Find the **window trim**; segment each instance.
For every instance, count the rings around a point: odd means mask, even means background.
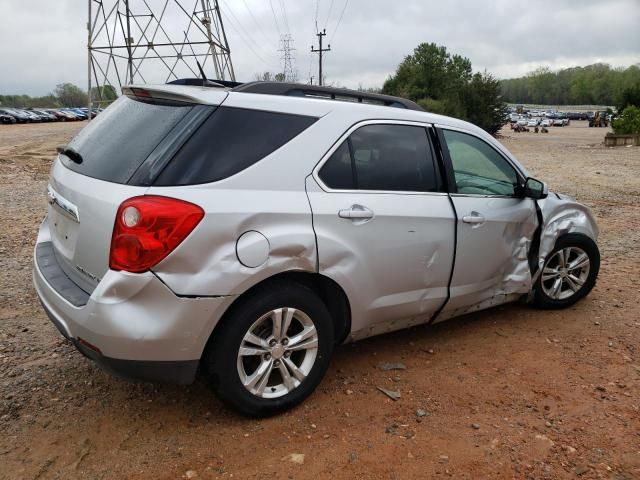
[[[433,128],[434,124],[427,122],[422,122],[398,120],[373,119],[358,122],[349,127],[334,143],[312,170],[312,176],[321,189],[328,193],[382,194],[419,195],[448,195],[447,190],[447,185],[443,183],[442,173],[438,161],[438,153],[429,134],[429,129]],[[327,161],[331,158],[334,152],[341,146],[344,141],[348,140],[352,133],[360,128],[370,125],[400,125],[416,127],[420,127],[425,130],[425,134],[432,156],[438,184],[438,191],[433,192],[425,191],[374,190],[346,189],[333,189],[326,185],[319,176],[319,172]],[[351,146],[349,141],[349,148],[351,153]]]
[[[527,177],[510,158],[489,142],[470,131],[460,128],[444,125],[436,124],[434,125],[440,144],[441,142],[443,160],[445,164],[449,192],[452,197],[492,198],[523,198],[516,192],[512,195],[458,193],[455,181],[455,174],[444,132],[446,130],[462,133],[470,136],[482,142],[494,151],[510,165],[514,170],[518,179],[519,186],[523,187]]]

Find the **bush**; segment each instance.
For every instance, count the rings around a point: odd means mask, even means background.
[[[629,106],[624,109],[620,117],[613,120],[613,129],[615,134],[640,134],[640,108],[635,106]]]

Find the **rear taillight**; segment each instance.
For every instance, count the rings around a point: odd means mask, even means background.
[[[149,195],[131,198],[123,202],[118,209],[112,237],[110,254],[109,267],[114,270],[122,270],[137,273],[146,271],[158,263],[168,255],[189,235],[204,216],[204,211],[198,206],[188,202],[166,197]]]

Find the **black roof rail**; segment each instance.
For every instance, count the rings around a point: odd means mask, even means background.
[[[216,80],[208,79],[203,82],[202,78],[183,78],[167,82],[167,84],[176,85],[202,86],[216,88],[234,88],[242,85],[242,82],[238,82],[226,80]]]
[[[239,92],[303,97],[320,98],[394,107],[420,111],[424,111],[424,109],[414,102],[403,98],[380,94],[363,92],[354,90],[321,86],[292,83],[256,81],[242,84],[233,88],[233,92]]]

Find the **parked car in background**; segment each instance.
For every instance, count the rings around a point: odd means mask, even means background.
[[[540,122],[540,126],[543,127],[551,127],[553,123],[554,122],[550,119],[545,118]]]
[[[31,121],[31,117],[21,110],[7,107],[3,107],[0,111],[3,114],[12,116],[16,119],[18,123],[28,123]]]
[[[522,117],[521,118],[517,120],[516,124],[520,126],[527,126],[528,122],[528,120],[526,118]]]
[[[31,123],[38,123],[43,121],[43,117],[40,115],[32,111],[28,110],[20,110],[29,117]]]
[[[68,108],[64,110],[75,116],[77,120],[84,120],[88,119],[88,115],[84,112],[78,108]]]
[[[255,82],[229,89],[171,85],[123,88],[124,94],[61,149],[51,169],[47,191],[48,212],[39,229],[34,255],[34,286],[46,312],[62,334],[85,355],[112,373],[149,380],[191,383],[199,370],[206,373],[219,398],[246,415],[265,416],[293,407],[310,395],[323,378],[336,345],[407,327],[436,322],[523,298],[543,309],[567,308],[589,294],[599,271],[598,230],[591,211],[568,196],[548,192],[503,145],[485,131],[465,121],[426,112],[413,102],[395,97],[296,84]]]
[[[529,127],[535,127],[539,125],[540,121],[538,118],[532,118],[528,120],[527,125]]]
[[[51,114],[55,116],[58,120],[59,121],[72,121],[76,119],[77,118],[73,115],[67,112],[63,111],[59,109],[45,109],[46,112]]]
[[[44,110],[40,109],[32,109],[34,108],[26,110],[40,116],[42,121],[50,122],[53,121],[57,121],[56,117],[50,113]]]
[[[0,111],[0,123],[3,124],[15,124],[17,121],[15,117],[11,115],[2,113]]]
[[[79,110],[86,115],[88,114],[89,110],[87,107],[83,107],[79,109]],[[97,110],[92,108],[91,111],[91,118],[96,118],[94,117],[98,114]]]

